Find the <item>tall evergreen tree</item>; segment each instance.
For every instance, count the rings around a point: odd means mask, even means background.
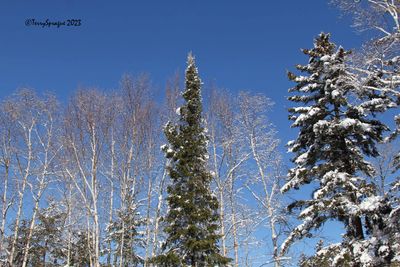
[[[207,168],[207,139],[202,117],[201,83],[193,56],[189,53],[186,72],[185,90],[182,95],[185,101],[184,105],[176,110],[181,115],[177,126],[167,122],[165,133],[169,144],[163,146],[167,158],[172,159],[168,169],[172,184],[167,188],[169,211],[165,218],[167,239],[163,247],[165,253],[155,258],[154,262],[159,266],[225,266],[230,260],[220,255],[217,243],[220,237],[217,233],[218,227],[218,201],[211,193],[210,189],[211,175]]]
[[[290,90],[294,95],[289,97],[289,101],[306,104],[308,106],[298,106],[290,109],[290,119],[295,122],[291,126],[301,128],[297,139],[288,143],[289,150],[295,154],[293,161],[296,165],[288,172],[288,182],[281,190],[297,189],[302,185],[311,183],[317,187],[312,195],[312,199],[297,201],[288,207],[302,209],[299,218],[304,222],[294,229],[283,245],[284,252],[294,240],[310,236],[313,230],[319,227],[328,220],[337,220],[342,222],[346,229],[342,244],[336,244],[322,250],[318,255],[332,255],[330,266],[359,266],[365,258],[362,253],[365,247],[370,247],[364,241],[367,237],[368,232],[363,223],[365,212],[373,207],[379,207],[383,200],[376,198],[374,186],[365,177],[374,175],[374,168],[365,158],[378,156],[375,144],[382,140],[382,133],[388,128],[383,124],[374,118],[373,114],[380,111],[384,111],[390,103],[386,96],[374,93],[369,94],[359,89],[358,82],[355,76],[347,70],[346,59],[349,52],[340,47],[338,49],[329,39],[329,34],[321,33],[315,41],[313,50],[302,50],[309,58],[309,64],[296,66],[298,70],[309,75],[299,76],[292,73],[288,73],[289,79],[298,84]]]

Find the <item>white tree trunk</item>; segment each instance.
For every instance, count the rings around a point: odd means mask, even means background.
[[[3,247],[4,242],[4,239],[7,215],[8,211],[12,204],[12,202],[6,202],[9,200],[7,199],[9,176],[9,163],[10,163],[8,159],[5,159],[4,166],[5,170],[4,181],[3,191],[2,200],[2,211],[1,216],[0,237],[0,252],[4,252],[2,251],[6,248]]]
[[[158,244],[159,225],[161,218],[161,211],[163,203],[163,193],[165,182],[165,180],[167,176],[167,172],[166,167],[169,163],[169,160],[167,160],[164,166],[164,171],[159,184],[158,199],[158,201],[155,216],[155,223],[153,235],[153,243],[152,254],[151,252],[152,257],[155,257],[156,253],[156,249],[158,246],[157,242]]]
[[[22,167],[18,159],[18,164],[20,172],[23,173],[22,182],[18,191],[18,195],[19,199],[18,208],[15,221],[14,233],[11,250],[9,256],[9,265],[13,266],[14,257],[19,230],[19,226],[22,213],[23,204],[23,200],[28,180],[28,177],[31,173],[31,163],[33,155],[32,146],[32,130],[34,126],[35,122],[32,122],[29,128],[22,126],[25,131],[25,137],[27,148],[27,164],[24,170],[22,171]]]

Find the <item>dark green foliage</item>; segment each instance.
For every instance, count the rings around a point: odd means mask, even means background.
[[[76,266],[89,267],[90,265],[90,252],[93,251],[93,248],[88,246],[92,244],[90,241],[88,244],[88,235],[87,231],[77,231],[73,233],[73,240],[71,250],[71,264],[72,266]]]
[[[117,218],[108,226],[107,231],[108,235],[106,239],[106,243],[110,240],[117,245],[112,249],[114,266],[119,264],[122,259],[123,262],[123,266],[130,266],[128,267],[138,266],[143,261],[136,255],[136,251],[138,247],[143,246],[140,241],[140,237],[138,236],[137,229],[141,223],[138,220],[135,209],[133,209],[137,206],[133,205],[129,205],[130,208],[119,210],[117,213]],[[122,251],[122,256],[121,253],[121,244],[123,244]]]
[[[63,238],[63,230],[66,217],[64,213],[57,209],[55,203],[50,203],[49,207],[48,207],[39,211],[37,220],[30,242],[27,266],[63,266],[66,258],[65,251],[66,253],[66,242]],[[27,241],[31,221],[22,220],[19,227],[14,265],[18,266],[22,265],[24,251]],[[8,244],[11,245],[11,237],[10,235]]]
[[[14,266],[21,266],[23,261],[24,254],[24,250],[27,240],[29,228],[30,221],[24,220],[23,219],[20,223],[18,235],[13,262]],[[40,252],[36,251],[33,249],[31,254],[30,252],[30,257],[40,258]],[[12,243],[13,236],[11,234],[8,238],[7,242],[9,246],[8,250],[10,251]],[[14,229],[15,222],[10,228]]]
[[[164,247],[165,254],[159,256],[152,261],[161,266],[224,266],[230,261],[219,254],[217,243],[220,236],[216,234],[218,228],[217,199],[211,194],[210,189],[211,174],[207,169],[207,139],[202,120],[201,83],[193,57],[189,54],[186,75],[186,88],[183,94],[185,104],[179,109],[180,119],[178,125],[167,124],[165,132],[169,145],[163,148],[167,157],[172,160],[168,170],[172,183],[168,188],[168,197],[169,211],[165,219],[167,238]]]
[[[329,34],[321,33],[315,41],[312,49],[303,51],[309,58],[308,65],[298,65],[297,68],[304,76],[289,73],[289,79],[297,84],[288,91],[293,93],[289,100],[296,103],[302,103],[308,106],[297,106],[290,109],[290,119],[294,121],[291,127],[299,127],[299,133],[298,138],[288,144],[290,151],[295,153],[294,163],[295,167],[289,170],[288,181],[283,190],[296,189],[305,184],[313,183],[316,187],[311,199],[294,202],[290,207],[303,209],[299,217],[304,222],[294,229],[285,244],[285,249],[293,240],[310,236],[313,229],[318,228],[328,220],[339,220],[345,225],[347,232],[344,238],[340,257],[344,260],[347,256],[351,255],[356,243],[365,238],[365,231],[362,219],[362,210],[360,206],[363,200],[374,195],[375,189],[374,185],[369,183],[365,176],[373,176],[375,172],[373,166],[365,159],[379,155],[375,145],[382,140],[382,133],[388,129],[384,124],[374,118],[374,113],[383,111],[392,103],[384,94],[366,93],[360,85],[356,76],[349,70],[346,59],[350,52],[346,51],[342,47],[337,48],[329,39]],[[348,253],[343,253],[347,249]]]
[[[67,243],[63,235],[65,233],[64,230],[66,217],[66,213],[58,209],[57,206],[60,203],[50,202],[48,207],[40,211],[38,217],[38,223],[35,229],[33,239],[34,248],[40,251],[42,256],[41,258],[43,263],[45,262],[51,264],[54,266],[62,265],[61,264],[66,257],[66,249]],[[34,264],[33,264],[33,266],[39,266]]]

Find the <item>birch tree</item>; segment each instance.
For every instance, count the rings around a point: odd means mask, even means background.
[[[128,75],[123,77],[119,96],[122,111],[117,120],[119,125],[116,129],[114,138],[116,154],[115,166],[116,180],[115,178],[116,198],[118,202],[118,207],[107,232],[108,238],[112,239],[115,246],[112,252],[114,256],[113,264],[121,266],[125,264],[138,264],[148,256],[151,245],[150,239],[151,229],[151,213],[155,174],[154,170],[156,165],[154,156],[155,146],[154,134],[155,124],[154,117],[156,113],[149,94],[150,90],[150,82],[147,76],[141,76],[135,77]],[[144,250],[144,257],[138,257],[136,249],[143,246]],[[139,240],[139,229],[143,229],[143,239]]]
[[[96,90],[90,89],[78,91],[70,102],[65,119],[65,137],[64,139],[70,165],[65,170],[67,174],[75,186],[86,208],[87,214],[87,241],[92,243],[87,245],[95,250],[90,255],[91,264],[96,267],[100,266],[100,244],[101,238],[99,200],[99,192],[101,181],[100,163],[102,154],[104,150],[106,138],[109,134],[110,126],[113,119],[113,106],[109,105],[108,98],[106,95]]]
[[[28,181],[33,201],[33,211],[30,220],[30,224],[26,243],[24,251],[24,255],[22,267],[27,267],[28,255],[30,247],[30,242],[33,235],[36,221],[39,210],[39,204],[46,189],[58,172],[56,160],[61,148],[61,144],[57,139],[60,133],[59,128],[59,119],[56,111],[59,109],[57,102],[53,96],[49,96],[43,100],[37,100],[36,106],[37,110],[37,115],[35,124],[33,128],[35,139],[35,156],[35,166],[34,175],[32,175],[32,179]]]
[[[7,224],[7,217],[9,209],[11,208],[14,202],[15,197],[13,192],[11,175],[12,169],[12,155],[13,153],[12,140],[14,132],[13,125],[10,116],[7,115],[7,111],[6,103],[1,105],[0,118],[0,136],[1,140],[0,163],[2,188],[1,189],[1,214],[0,237],[0,259],[4,264],[7,260],[7,252],[5,244],[5,232]]]
[[[353,18],[353,26],[361,32],[369,30],[373,33],[372,39],[364,44],[363,46],[353,58],[353,71],[357,74],[360,84],[364,89],[380,93],[384,93],[393,98],[393,103],[390,108],[396,107],[398,105],[400,82],[400,2],[396,0],[367,0],[359,2],[348,0],[332,0],[331,2],[345,13]],[[400,117],[398,114],[395,118],[397,128],[394,133],[392,140],[396,136],[400,128]]]
[[[34,143],[35,134],[34,130],[37,125],[39,115],[37,107],[38,101],[36,94],[33,91],[25,89],[19,91],[5,103],[6,110],[5,111],[15,126],[14,131],[15,129],[12,145],[14,148],[13,158],[14,166],[14,171],[17,199],[17,208],[13,232],[13,236],[10,241],[11,242],[9,252],[8,264],[13,265],[19,234],[19,228],[23,213],[23,208],[24,200],[29,183],[28,179],[31,177],[35,158]]]
[[[273,104],[271,100],[262,95],[251,95],[245,92],[241,92],[238,97],[239,115],[238,119],[245,136],[245,141],[251,153],[249,164],[255,164],[257,170],[248,172],[249,178],[246,182],[246,187],[259,205],[259,217],[269,230],[272,249],[272,257],[266,261],[273,263],[277,267],[282,266],[285,259],[282,257],[280,249],[280,237],[284,228],[288,222],[288,218],[285,218],[284,209],[283,198],[279,190],[283,180],[283,172],[280,154],[278,150],[279,139],[277,139],[274,127],[267,119],[266,114],[271,108]]]
[[[216,186],[216,190],[220,206],[219,209],[219,219],[221,226],[221,244],[223,256],[233,255],[234,265],[239,267],[240,259],[239,250],[241,245],[240,240],[241,230],[246,216],[250,217],[251,213],[241,213],[242,209],[239,203],[243,200],[239,199],[243,188],[241,179],[243,175],[242,169],[250,155],[249,151],[245,149],[243,132],[237,122],[237,114],[232,107],[238,103],[234,96],[229,95],[226,91],[216,88],[212,88],[210,95],[207,123],[208,132],[210,140],[209,144],[210,150],[210,164],[213,171],[213,180]]]

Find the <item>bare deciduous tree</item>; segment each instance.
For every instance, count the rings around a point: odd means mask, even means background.
[[[2,208],[1,213],[0,238],[0,260],[6,261],[7,252],[5,245],[5,232],[7,221],[7,215],[10,208],[14,202],[14,196],[11,194],[13,193],[10,182],[11,182],[11,169],[13,149],[12,143],[13,133],[13,124],[11,118],[7,112],[7,106],[11,103],[6,103],[1,106],[0,120],[1,156],[0,161],[0,165],[2,172],[2,187],[1,204]]]
[[[373,29],[377,30],[387,37],[393,33],[400,33],[400,3],[396,0],[365,0],[361,1],[347,0],[331,0],[331,3],[339,7],[344,12],[353,16],[354,20],[353,26],[361,31]]]
[[[249,178],[246,183],[246,187],[257,202],[259,208],[258,215],[263,222],[262,225],[266,225],[270,231],[270,238],[272,246],[272,261],[276,267],[282,266],[282,256],[280,250],[279,237],[282,233],[282,228],[286,225],[287,221],[283,213],[284,208],[283,203],[283,198],[280,192],[281,183],[284,179],[283,173],[282,160],[278,151],[279,138],[277,139],[274,127],[268,120],[266,114],[271,108],[273,104],[271,100],[262,95],[250,95],[249,93],[241,92],[238,97],[239,115],[239,121],[245,135],[246,143],[251,152],[250,163],[256,166],[255,171],[248,172]]]
[[[13,265],[17,242],[19,231],[20,222],[22,217],[24,200],[26,194],[26,190],[29,183],[28,179],[32,176],[32,170],[34,167],[35,154],[34,147],[35,130],[40,114],[38,107],[38,99],[35,93],[30,90],[27,89],[19,91],[10,99],[5,103],[5,111],[15,126],[14,137],[12,141],[14,164],[13,168],[14,170],[17,199],[17,210],[15,218],[15,223],[13,231],[13,237],[11,241],[9,255],[8,264]]]
[[[169,182],[165,166],[169,164],[159,146],[165,137],[160,134],[163,121],[177,121],[179,110],[180,80],[178,75],[167,84],[166,102],[162,112],[151,94],[151,85],[147,76],[126,76],[122,78],[120,90],[108,94],[96,89],[82,89],[73,94],[64,111],[53,96],[38,97],[32,90],[22,90],[2,103],[0,113],[0,138],[1,142],[0,167],[2,176],[1,193],[0,258],[10,265],[27,266],[38,264],[62,263],[68,266],[79,265],[102,266],[155,266],[148,261],[159,253],[164,239],[162,218],[166,213],[165,190]],[[249,198],[260,192],[253,190],[262,183],[257,177],[271,178],[270,168],[263,177],[260,171],[267,159],[259,159],[259,145],[252,146],[247,119],[243,108],[244,98],[231,96],[226,91],[214,89],[211,93],[206,121],[209,132],[210,167],[214,173],[213,190],[220,202],[219,211],[222,255],[234,258],[234,266],[251,266],[260,260],[252,256],[252,249],[261,245],[254,232],[269,219],[268,214],[250,205]],[[257,137],[268,133],[257,123]],[[52,248],[49,242],[56,240],[61,244]],[[10,226],[14,227],[9,235],[6,229]],[[8,212],[11,207],[15,208],[15,213]],[[234,110],[233,103],[240,108]]]
[[[39,209],[39,204],[46,189],[51,182],[57,175],[55,167],[57,166],[56,160],[61,149],[61,145],[58,139],[59,133],[59,120],[57,112],[59,108],[58,104],[54,96],[48,96],[42,100],[38,99],[35,104],[36,111],[37,115],[33,129],[35,141],[34,150],[35,152],[33,156],[35,164],[31,179],[28,180],[28,184],[30,188],[32,198],[33,210],[30,220],[29,230],[24,251],[24,256],[22,266],[23,267],[27,266],[28,254],[30,247],[30,242],[32,238]]]
[[[71,101],[65,117],[65,136],[64,140],[70,166],[65,169],[66,173],[73,182],[87,210],[88,242],[91,241],[91,246],[94,250],[91,259],[92,264],[96,267],[100,265],[100,235],[99,192],[101,173],[99,169],[101,158],[110,129],[114,114],[113,107],[109,102],[108,96],[101,92],[93,89],[91,90],[82,90],[78,91]]]

